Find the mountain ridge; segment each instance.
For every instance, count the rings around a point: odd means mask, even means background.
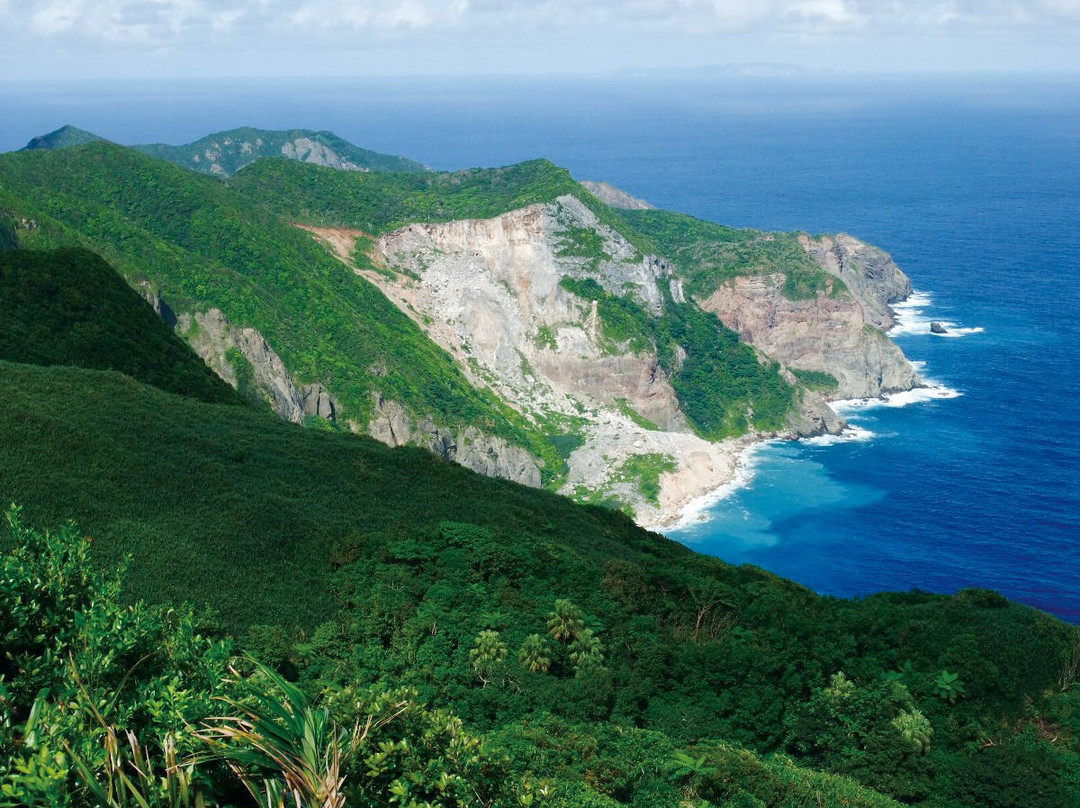
[[[406,173],[350,172],[284,159],[257,161],[223,184],[200,178],[123,147],[96,142],[61,152],[34,151],[0,157],[0,173],[20,196],[0,205],[18,211],[37,196],[49,201],[37,213],[65,221],[22,233],[28,245],[54,246],[75,239],[100,248],[158,310],[172,310],[178,330],[216,371],[292,421],[316,421],[375,435],[390,444],[415,443],[478,470],[623,508],[651,525],[673,520],[683,504],[729,480],[746,439],[837,432],[842,422],[802,379],[836,378],[839,392],[877,396],[884,388],[858,387],[857,380],[881,379],[886,388],[920,383],[898,350],[862,314],[865,286],[847,284],[793,235],[727,230],[661,211],[612,209],[547,160],[494,169]],[[855,341],[829,366],[820,350],[806,354],[807,333],[794,341],[805,349],[794,360],[743,327],[742,337],[705,309],[703,293],[742,275],[758,276],[762,258],[781,279],[779,297],[795,297],[803,308],[846,307],[838,322]],[[321,245],[310,232],[353,233],[329,248]],[[723,239],[700,254],[704,232]],[[439,291],[455,277],[454,304]],[[894,264],[884,263],[886,277],[904,278]],[[542,312],[556,302],[562,314],[554,319]],[[763,299],[754,304],[766,314],[773,303]],[[724,253],[732,238],[741,254]],[[621,392],[606,389],[618,377]],[[887,370],[908,367],[908,376]]]
[[[421,164],[403,157],[383,154],[359,147],[329,131],[304,129],[268,130],[244,126],[210,134],[186,144],[172,145],[161,143],[133,145],[128,148],[181,165],[194,171],[226,178],[258,159],[265,157],[281,157],[349,171],[382,171],[421,172],[429,170]],[[95,134],[68,124],[52,132],[32,138],[22,151],[62,149],[107,140]]]

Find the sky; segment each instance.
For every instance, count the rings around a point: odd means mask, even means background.
[[[0,0],[0,81],[132,78],[427,75],[432,74],[597,74],[717,65],[795,65],[810,72],[1080,72],[1080,0],[29,0]]]

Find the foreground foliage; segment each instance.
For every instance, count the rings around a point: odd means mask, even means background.
[[[248,660],[233,660],[248,672],[229,666],[231,642],[204,635],[191,611],[119,604],[120,578],[93,573],[87,551],[89,539],[70,524],[54,534],[32,530],[14,507],[6,515],[15,549],[0,560],[0,633],[5,643],[0,663],[0,806],[187,808],[216,805],[307,808],[402,806],[617,805],[590,781],[591,771],[555,765],[549,754],[532,752],[559,737],[560,756],[572,755],[582,740],[560,722],[544,721],[535,728],[507,729],[495,744],[466,731],[461,720],[445,710],[429,710],[417,702],[415,691],[372,690],[355,684],[321,693],[321,704],[274,672]],[[627,754],[648,754],[632,784],[663,800],[702,805],[735,795],[748,804],[791,805],[808,797],[843,797],[842,804],[872,807],[894,805],[846,780],[798,770],[789,761],[765,762],[750,753],[723,745],[683,751],[659,735],[599,729],[605,763]],[[755,801],[754,793],[768,793],[768,802]]]
[[[212,624],[174,606],[185,598],[217,608],[246,651],[290,681],[347,730],[392,713],[403,700],[417,707],[385,726],[396,746],[357,753],[391,773],[406,770],[423,749],[470,783],[473,738],[495,757],[480,769],[513,772],[522,795],[560,805],[791,804],[825,794],[822,804],[874,804],[864,788],[934,808],[1073,805],[1080,790],[1077,629],[984,590],[965,590],[951,598],[915,592],[844,601],[821,597],[760,570],[731,567],[639,529],[619,514],[579,507],[557,497],[473,474],[418,450],[391,450],[368,439],[301,429],[241,407],[212,405],[164,393],[112,373],[0,363],[0,489],[40,522],[57,524],[76,512],[94,541],[81,541],[73,585],[131,554],[127,592],[167,606],[127,606],[66,624],[84,606],[70,595],[48,594],[47,602],[65,605],[3,624],[8,724],[37,739],[38,714],[61,734],[73,719],[56,706],[34,710],[37,693],[63,685],[63,705],[93,702],[133,758],[127,730],[159,761],[171,730],[182,762],[200,742],[179,732],[222,710],[218,695],[241,699],[252,667],[235,663],[241,677],[227,673],[231,650],[209,634]],[[19,770],[49,779],[63,750],[19,743]],[[71,743],[92,766],[104,766],[104,727],[84,715],[74,725],[92,741]],[[68,672],[66,647],[97,650],[109,663],[84,661]],[[94,580],[81,597],[98,609],[114,591]],[[224,764],[207,766],[241,796],[247,793]],[[283,691],[264,675],[252,681],[280,699]],[[34,594],[17,584],[11,603],[32,602]],[[3,575],[7,582],[48,578],[20,571]],[[169,636],[174,624],[181,636],[200,637],[193,648]],[[343,759],[341,772],[370,770]],[[79,697],[76,671],[91,695]],[[77,631],[101,631],[90,641]]]

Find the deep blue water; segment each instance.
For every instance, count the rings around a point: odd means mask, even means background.
[[[897,338],[910,357],[925,363],[925,376],[962,394],[955,398],[854,412],[850,419],[872,436],[832,445],[782,444],[757,451],[750,482],[715,506],[710,520],[670,534],[703,552],[766,567],[825,593],[847,596],[912,587],[947,592],[983,585],[1080,623],[1080,441],[1080,372],[1075,361],[1080,335],[1080,80],[947,80],[673,82],[596,80],[355,81],[34,86],[0,85],[0,149],[17,148],[32,136],[69,122],[124,143],[191,140],[209,132],[241,125],[330,129],[367,148],[404,154],[440,169],[503,164],[544,155],[584,179],[605,179],[658,205],[730,224],[772,229],[851,232],[888,250],[933,302],[924,315],[982,331],[953,340],[917,333]]]

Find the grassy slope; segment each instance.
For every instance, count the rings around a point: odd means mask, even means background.
[[[467,423],[544,453],[546,441],[488,392],[472,388],[454,362],[373,286],[349,272],[308,234],[259,209],[220,182],[110,144],[95,144],[81,148],[0,156],[0,209],[40,220],[39,229],[19,232],[24,246],[94,245],[130,282],[150,278],[170,304],[180,310],[220,308],[233,323],[257,328],[301,381],[323,381],[344,404],[344,416],[365,423],[372,410],[374,390],[446,425]]]
[[[719,737],[765,752],[783,749],[914,802],[975,787],[965,771],[1006,779],[1038,764],[1048,805],[1065,805],[1065,772],[1077,772],[1073,737],[1059,727],[1057,747],[1039,735],[1039,716],[1055,710],[1051,695],[1072,631],[1057,620],[986,593],[883,595],[852,602],[824,598],[759,570],[731,567],[634,527],[626,518],[462,470],[419,450],[387,448],[363,437],[304,430],[243,408],[208,404],[167,394],[114,373],[0,363],[0,497],[25,503],[30,519],[45,525],[78,515],[103,563],[132,552],[129,580],[134,596],[212,604],[235,629],[257,622],[310,629],[285,646],[302,679],[317,687],[367,679],[412,684],[435,703],[450,704],[475,726],[512,732],[513,723],[539,710],[554,711],[587,735],[582,719],[656,729],[683,743]],[[606,671],[573,677],[565,651],[556,647],[552,674],[526,674],[513,661],[526,635],[544,632],[546,616],[559,596],[578,602],[605,645]],[[834,754],[812,741],[831,726],[812,711],[813,697],[842,669],[870,699],[842,738],[855,739],[852,753]],[[898,741],[888,722],[899,708],[887,682],[893,671],[934,726],[930,756],[922,757]],[[478,631],[498,629],[511,652],[504,671],[483,687],[472,672],[468,652]],[[935,679],[943,670],[959,672],[967,692],[955,705],[936,696]],[[982,737],[995,740],[991,757],[968,760]],[[254,647],[268,654],[265,632],[249,637]],[[978,805],[958,798],[933,805]]]
[[[620,215],[632,226],[655,243],[663,254],[675,261],[688,281],[687,292],[696,297],[706,298],[722,283],[739,276],[779,272],[786,276],[783,292],[790,299],[812,298],[819,292],[832,288],[838,293],[844,288],[842,281],[831,276],[813,261],[799,243],[795,233],[774,233],[745,229],[738,229],[700,220],[685,214],[659,210],[620,211]]]
[[[0,250],[0,359],[40,365],[69,365],[102,370],[115,370],[162,389],[213,403],[240,404],[242,400],[230,386],[216,376],[123,280],[97,255],[84,249],[75,248],[49,252],[21,250]]]
[[[209,151],[218,154],[217,164],[229,175],[263,157],[282,156],[282,146],[298,139],[308,139],[329,148],[341,158],[369,171],[378,172],[422,172],[426,170],[423,165],[403,157],[383,154],[359,147],[330,132],[309,130],[291,130],[275,131],[244,127],[211,134],[190,143],[181,145],[153,144],[133,146],[136,150],[200,172],[211,173],[211,163],[206,156]],[[251,144],[252,148],[244,150],[244,144]]]

